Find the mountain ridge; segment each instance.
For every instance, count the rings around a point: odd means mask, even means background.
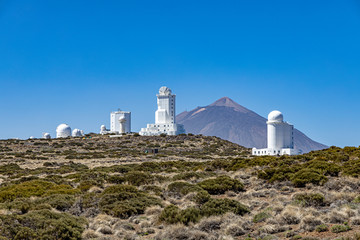
[[[266,123],[267,119],[263,117],[251,110],[237,103],[228,97],[222,97],[211,104],[203,107],[198,107],[190,111],[185,111],[177,115],[176,119],[178,123],[183,124],[187,132],[197,134],[201,134],[209,136],[216,136],[249,148],[255,147],[258,148],[265,148],[267,145],[267,130]],[[328,147],[311,139],[297,129],[294,129],[294,142],[295,148],[301,149],[305,153],[314,150],[320,150]]]

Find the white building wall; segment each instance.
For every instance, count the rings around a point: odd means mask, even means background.
[[[131,112],[119,111],[115,111],[117,112],[111,112],[110,117],[110,132],[120,133],[124,132],[125,133],[131,133]],[[126,129],[121,129],[121,125],[119,119],[123,116],[126,120],[124,124],[124,128]]]
[[[155,113],[155,124],[174,123],[175,123],[175,95],[163,95],[157,94],[157,99],[158,109]]]
[[[286,125],[284,125],[284,130],[283,128],[284,134],[284,139],[283,148],[292,148],[294,147],[293,138],[293,125],[286,123]]]

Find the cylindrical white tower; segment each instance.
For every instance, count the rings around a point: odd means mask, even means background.
[[[104,134],[106,131],[106,126],[105,125],[101,125],[100,130],[100,134]]]
[[[70,137],[71,135],[71,129],[69,125],[65,124],[61,124],[57,127],[56,132],[57,136],[55,137],[59,138],[63,138]]]
[[[268,149],[282,149],[284,144],[283,120],[283,114],[279,111],[275,110],[275,111],[270,112],[268,116],[267,127],[267,133]]]
[[[119,133],[121,134],[126,132],[125,129],[126,118],[123,116],[122,115],[119,119]]]

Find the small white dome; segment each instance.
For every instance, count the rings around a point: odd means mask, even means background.
[[[273,122],[282,122],[283,120],[283,115],[280,111],[274,110],[275,111],[270,112],[268,116],[268,121]]]
[[[82,131],[79,129],[74,129],[72,132],[72,137],[78,137],[83,136]]]
[[[61,124],[57,127],[56,131],[57,135],[57,138],[65,138],[71,136],[71,129],[69,125],[65,124]]]
[[[171,95],[172,91],[171,93],[171,89],[165,86],[162,86],[159,90],[159,95]]]
[[[50,133],[44,133],[43,136],[44,139],[51,139],[51,137]]]

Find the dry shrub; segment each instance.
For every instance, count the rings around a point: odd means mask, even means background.
[[[133,234],[129,233],[131,234],[126,234],[123,239],[126,240],[135,240],[139,239],[137,235],[135,234]]]
[[[241,236],[245,234],[246,234],[246,232],[240,225],[236,224],[232,224],[227,227],[225,232],[227,233],[225,234],[231,235],[229,236],[236,237]]]
[[[116,218],[112,218],[111,216],[103,214],[99,214],[92,222],[89,227],[94,230],[98,230],[101,227],[105,226],[109,226],[109,227],[114,224],[118,221]]]
[[[267,224],[263,226],[259,229],[260,234],[261,233],[273,234],[279,232],[277,231],[278,229],[278,225]]]
[[[285,208],[285,209],[281,214],[281,219],[286,223],[290,225],[296,224],[300,223],[300,221],[302,217],[302,215],[298,208],[293,207],[289,206]]]
[[[351,225],[360,225],[360,217],[353,217],[349,219],[351,220],[350,221]]]
[[[93,186],[87,191],[90,193],[100,193],[104,190],[103,189],[97,186]]]
[[[84,231],[82,235],[82,239],[86,240],[91,239],[98,239],[99,237],[99,235],[94,231],[90,229],[88,229]]]
[[[166,229],[160,233],[157,234],[154,239],[157,240],[171,239],[172,240],[214,240],[217,238],[208,234],[209,233],[202,232],[198,230],[193,230],[183,226],[171,226]]]
[[[330,223],[342,223],[346,222],[348,218],[346,214],[342,212],[336,210],[332,210],[328,215],[326,218],[326,222],[327,221]]]
[[[358,179],[354,178],[331,178],[333,179],[329,179],[329,181],[324,184],[324,187],[328,189],[328,190],[337,191],[345,191],[343,190],[352,191],[357,191],[358,189],[359,183]]]
[[[202,231],[206,232],[210,232],[218,230],[221,228],[221,225],[223,222],[221,217],[217,217],[213,216],[214,217],[210,217],[202,219],[198,225],[198,228]]]
[[[327,192],[325,195],[326,200],[331,204],[340,201],[352,202],[355,198],[358,195],[354,192],[346,192],[330,191],[332,192]]]
[[[118,229],[123,229],[127,231],[133,231],[135,230],[134,226],[127,221],[118,221],[113,227],[113,229],[120,230]]]
[[[344,206],[340,211],[348,217],[348,218],[353,217],[356,215],[356,212],[348,206]]]
[[[149,216],[150,215],[159,215],[161,213],[162,209],[160,206],[152,206],[148,207],[145,211],[145,215]]]
[[[109,226],[103,225],[105,226],[100,226],[97,230],[97,232],[99,232],[106,235],[110,235],[114,233],[113,232],[112,230]]]
[[[272,208],[275,213],[275,215],[276,215],[282,212],[284,209],[283,205],[279,204],[275,204],[277,205],[272,205]]]
[[[311,215],[306,215],[301,221],[300,228],[306,231],[314,231],[316,227],[317,226],[323,224],[322,220]]]
[[[147,221],[143,221],[145,222],[141,222],[140,225],[141,228],[149,228],[151,226],[151,222]]]
[[[303,215],[311,215],[315,217],[317,217],[321,216],[322,213],[320,212],[316,209],[312,207],[304,209],[303,208],[304,212],[303,210]]]

